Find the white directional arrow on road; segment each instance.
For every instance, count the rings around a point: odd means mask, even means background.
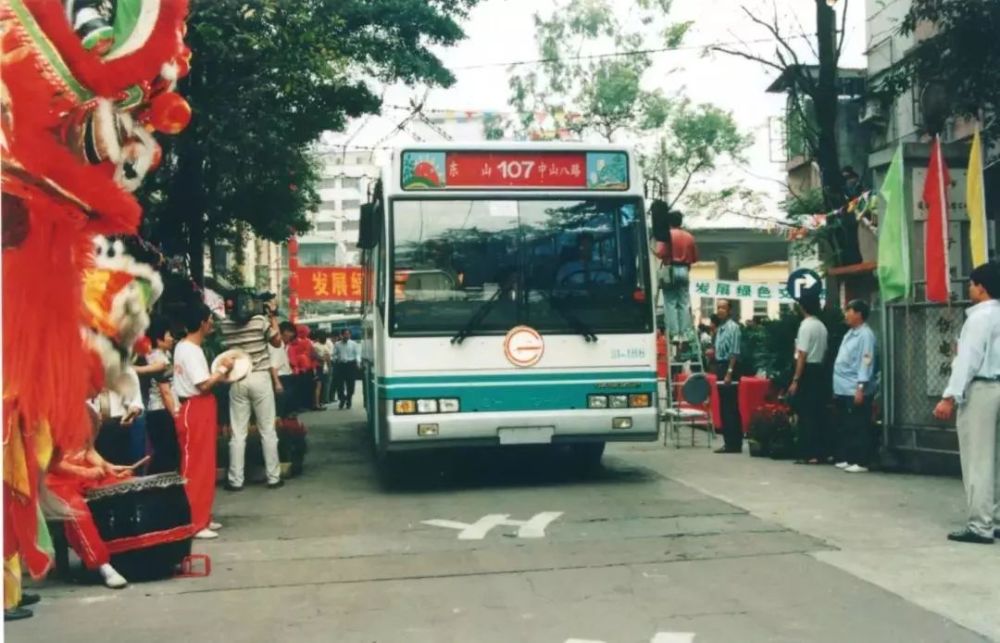
[[[650,643],[693,643],[695,637],[695,633],[685,632],[658,632],[650,641]],[[597,640],[572,638],[566,640],[565,643],[606,643],[603,641]]]
[[[799,299],[802,295],[803,286],[806,289],[812,289],[819,281],[811,273],[807,273],[794,281],[794,298]]]

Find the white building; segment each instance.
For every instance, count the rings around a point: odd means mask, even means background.
[[[310,214],[311,231],[299,237],[299,260],[301,266],[339,266],[358,265],[360,260],[357,242],[361,206],[368,198],[369,192],[381,171],[374,154],[369,151],[336,150],[328,148],[320,154],[321,179],[318,189],[321,201],[318,211]]]

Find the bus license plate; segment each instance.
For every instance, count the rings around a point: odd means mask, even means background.
[[[547,444],[551,443],[554,432],[554,427],[518,427],[514,428],[499,428],[498,433],[499,441],[501,445],[537,444]]]

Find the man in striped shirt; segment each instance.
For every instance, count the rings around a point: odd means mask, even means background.
[[[246,442],[251,411],[256,419],[261,437],[268,484],[268,488],[275,489],[283,486],[280,474],[280,465],[278,453],[278,440],[275,428],[276,407],[268,345],[280,347],[281,341],[277,318],[271,315],[258,314],[240,324],[242,320],[226,319],[220,323],[222,342],[226,349],[240,349],[249,354],[252,360],[252,370],[247,376],[230,387],[230,418],[232,433],[230,441],[230,460],[226,490],[237,491],[243,489],[244,479]]]

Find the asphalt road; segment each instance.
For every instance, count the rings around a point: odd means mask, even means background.
[[[567,458],[545,453],[458,452],[413,460],[404,487],[385,491],[378,482],[361,431],[361,414],[356,410],[306,414],[310,443],[305,474],[275,492],[256,485],[236,494],[219,491],[216,518],[225,524],[219,541],[196,544],[196,551],[212,556],[211,576],[138,584],[117,592],[95,585],[45,582],[34,619],[6,625],[8,641],[157,641],[232,642],[311,641],[362,642],[698,643],[775,641],[906,642],[983,641],[982,637],[809,555],[830,548],[825,543],[751,516],[747,512],[669,479],[670,449],[650,467],[649,451],[611,447],[600,471],[581,475]]]

